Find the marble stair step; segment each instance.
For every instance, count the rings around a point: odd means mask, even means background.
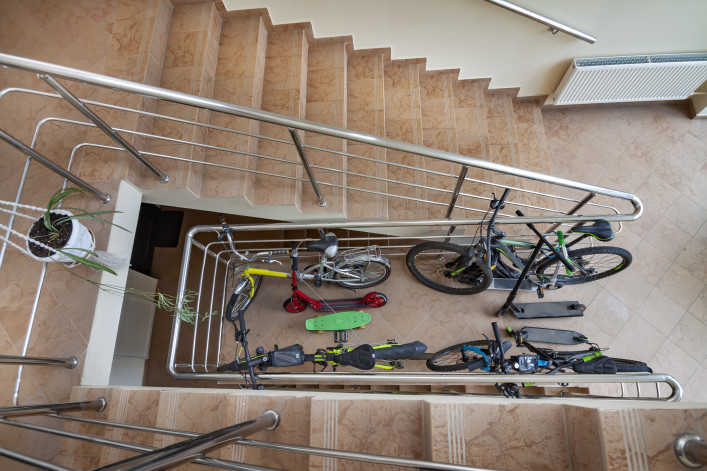
[[[352,50],[349,54],[347,65],[347,129],[381,136],[385,136],[385,93],[384,64],[390,55],[390,50]],[[350,188],[362,189],[367,191],[346,190],[347,218],[385,219],[388,215],[388,197],[383,194],[387,192],[387,182],[380,180],[387,177],[386,154],[385,149],[360,143],[348,142],[347,149],[350,154],[365,157],[369,160],[347,157],[347,170],[357,175],[347,175],[347,182]],[[369,179],[369,176],[379,179]]]
[[[216,99],[256,109],[261,107],[267,40],[268,33],[263,18],[259,15],[248,16],[227,16],[222,21],[218,58],[216,67],[213,96]],[[205,197],[242,197],[252,202],[254,197],[254,186],[255,174],[244,171],[230,170],[208,166],[204,169],[201,195]],[[253,154],[257,152],[258,138],[221,131],[210,130],[207,141],[209,145],[231,149],[244,153]],[[260,130],[260,122],[219,113],[211,113],[209,124],[252,134],[258,134]],[[212,149],[206,151],[206,161],[226,165],[253,170],[256,166],[255,158],[249,155],[222,151]]]
[[[305,118],[307,86],[307,70],[309,42],[307,31],[301,28],[272,31],[268,35],[265,60],[263,91],[261,109],[297,118]],[[295,146],[290,144],[292,139],[287,129],[272,124],[260,124],[260,135],[286,141],[288,144],[273,141],[261,138],[258,143],[258,154],[277,158],[281,161],[270,160],[260,157],[256,163],[256,170],[289,177],[289,179],[257,174],[255,178],[254,205],[287,205],[301,210],[302,182],[291,178],[302,178],[303,172]],[[300,139],[306,143],[305,136],[300,135]]]
[[[314,41],[309,48],[307,79],[307,92],[306,119],[328,125],[345,128],[347,124],[347,85],[346,81],[347,63],[347,45],[350,38],[343,38],[339,41]],[[330,153],[306,148],[306,154],[310,164],[325,167],[333,170],[314,169],[315,178],[319,183],[319,189],[326,201],[326,206],[320,206],[312,184],[304,183],[302,187],[302,210],[309,213],[346,213],[346,191],[343,187],[347,182],[346,175],[335,170],[345,171],[347,167],[347,156]],[[339,152],[347,152],[347,141],[314,133],[306,132],[304,138],[306,144]],[[326,186],[326,182],[338,186]]]
[[[218,52],[221,23],[221,19],[215,5],[211,3],[175,5],[168,36],[160,87],[209,98],[212,97]],[[155,178],[145,179],[142,189],[186,189],[196,195],[201,193],[203,166],[175,160],[159,159],[161,169],[170,175],[170,181],[162,184]],[[205,144],[207,140],[207,129],[202,127],[173,121],[156,119],[153,124],[153,132],[163,136]],[[204,147],[179,144],[163,140],[151,138],[148,151],[203,162],[205,155]],[[158,101],[155,109],[156,113],[168,115],[202,123],[209,123],[210,112],[163,101]]]

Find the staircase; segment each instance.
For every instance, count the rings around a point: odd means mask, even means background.
[[[539,102],[517,99],[514,90],[488,90],[488,80],[458,80],[458,70],[427,71],[424,60],[391,61],[390,50],[356,50],[350,37],[314,38],[310,24],[272,25],[266,11],[225,12],[220,2],[188,3],[164,0],[116,2],[40,2],[37,7],[8,1],[0,42],[1,51],[313,122],[547,174],[551,174]],[[321,206],[286,127],[217,111],[60,80],[171,179],[164,184],[70,106],[46,96],[55,91],[26,71],[1,69],[1,88],[16,86],[38,90],[41,95],[10,92],[4,97],[1,127],[101,191],[115,196],[122,179],[142,191],[143,201],[287,221],[474,219],[488,207],[488,198],[510,184],[520,190],[513,202],[530,215],[563,215],[583,196],[578,190],[560,187],[562,199],[548,198],[549,183],[471,166],[452,214],[447,209],[464,164],[366,143],[365,139],[341,139],[308,130],[297,131],[327,205]],[[58,402],[87,392],[71,388],[79,383],[95,311],[96,288],[55,268],[29,264],[12,249],[0,258],[0,310],[8,339],[1,339],[5,351],[17,354],[45,343],[54,355],[77,355],[81,366],[70,372],[25,370],[20,391],[13,391],[15,375],[3,372],[0,397],[20,397],[30,402]],[[131,392],[108,388],[102,393],[115,396],[104,414],[112,420],[180,428],[176,420],[189,420],[189,430],[205,431],[220,426],[225,417],[246,418],[243,407],[259,406],[274,399],[254,394],[177,392],[142,389]],[[365,412],[371,418],[383,408],[402,438],[391,445],[387,427],[363,437],[371,447],[368,452],[452,462],[482,463],[442,453],[453,448],[446,441],[437,449],[430,419],[434,402],[385,400]],[[348,400],[296,393],[273,396],[290,407],[289,426],[277,432],[296,439],[281,441],[323,447],[332,446],[315,418],[334,409],[342,431],[337,445],[355,450],[361,430],[355,421],[361,410],[350,407]],[[64,179],[31,161],[21,203],[42,206]],[[67,467],[94,467],[122,458],[122,452],[94,451],[89,445],[62,445]],[[334,469],[322,457],[292,464],[288,456],[237,446],[224,459],[275,457],[269,465],[298,469]],[[25,162],[2,140],[0,147],[8,156],[0,161],[1,174],[20,178]],[[20,189],[10,181],[0,186],[0,199],[13,200]],[[98,249],[106,249],[110,235],[107,228],[95,230]],[[85,197],[84,208],[112,210],[115,198],[107,205]],[[138,441],[158,447],[167,444],[162,438],[140,435]],[[175,411],[187,399],[199,405],[199,412]],[[55,116],[33,139],[33,126],[46,116]],[[56,451],[59,441],[43,442],[47,456]],[[21,448],[26,436],[20,433],[7,440]],[[522,469],[514,464],[493,461],[486,466]],[[36,315],[35,328],[27,331],[24,323]],[[110,429],[113,438],[132,434]],[[15,230],[24,231],[24,222],[18,221]],[[564,452],[558,464],[572,459]],[[7,215],[0,214],[0,223],[7,224]],[[474,413],[467,403],[463,414]],[[37,286],[36,303],[30,301]]]

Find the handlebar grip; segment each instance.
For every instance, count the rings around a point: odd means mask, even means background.
[[[492,322],[492,327],[497,344],[498,348],[498,352],[500,361],[500,364],[503,365],[504,358],[503,357],[503,344],[497,322]]]
[[[283,249],[279,250],[270,251],[270,256],[277,255],[287,255],[289,252],[290,251],[286,249]]]
[[[523,211],[517,210],[516,211],[516,215],[521,216],[519,217],[523,217],[525,215],[521,212]]]
[[[510,191],[510,189],[508,188],[506,188],[499,201],[499,205],[502,205],[505,200],[507,197]]]
[[[232,232],[230,227],[227,223],[224,215],[220,213],[218,216],[221,224],[225,233],[230,234]]]

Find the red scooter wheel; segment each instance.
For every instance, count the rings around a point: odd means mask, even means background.
[[[295,297],[291,297],[284,302],[283,307],[289,312],[294,313],[298,313],[304,311],[308,305],[304,301],[300,299]]]
[[[373,307],[380,307],[384,306],[387,302],[387,297],[382,293],[373,292],[367,294],[362,300],[362,304]]]

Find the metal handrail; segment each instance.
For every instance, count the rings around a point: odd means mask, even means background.
[[[707,464],[707,445],[700,435],[692,433],[685,433],[676,438],[674,445],[674,451],[676,456],[682,465],[689,468],[700,468]]]
[[[47,414],[52,412],[65,411],[84,411],[88,410],[103,411],[107,404],[106,398],[101,397],[95,400],[69,403],[46,404],[9,407],[0,408],[0,417],[11,417],[37,415]]]
[[[265,430],[274,430],[279,424],[280,417],[279,413],[273,410],[267,410],[258,418],[197,436],[188,440],[174,444],[106,466],[97,469],[96,471],[151,471],[169,468],[185,462],[191,461],[210,451],[240,440],[244,437]]]
[[[485,0],[488,2],[530,19],[538,22],[550,27],[554,35],[558,30],[591,44],[596,43],[596,38],[590,35],[556,21],[532,11],[519,6],[505,0]]]
[[[449,152],[354,131],[240,106],[225,102],[166,89],[49,63],[0,53],[0,64],[33,72],[77,81],[97,86],[104,87],[213,111],[256,120],[299,130],[312,132],[356,142],[419,155],[462,165],[529,179],[630,201],[634,210],[631,214],[601,217],[608,220],[622,221],[638,219],[642,212],[642,205],[637,196],[628,193],[562,178],[460,155]],[[544,222],[560,222],[553,218],[545,218]]]
[[[12,355],[0,355],[0,364],[23,365],[40,365],[63,366],[69,369],[74,369],[78,363],[77,357],[61,358],[35,357]]]

